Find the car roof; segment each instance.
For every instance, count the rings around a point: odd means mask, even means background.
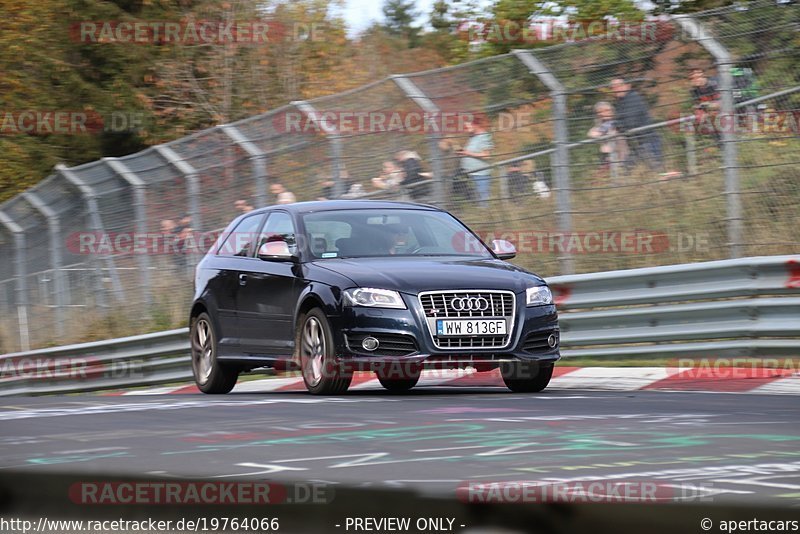
[[[255,210],[251,214],[271,211],[275,209],[279,209],[298,214],[317,212],[345,210],[372,209],[412,209],[434,211],[441,211],[440,208],[430,205],[407,202],[372,200],[328,200],[324,201],[315,201],[286,204],[273,205]]]

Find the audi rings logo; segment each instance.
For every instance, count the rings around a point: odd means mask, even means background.
[[[459,312],[464,311],[484,311],[488,310],[490,305],[488,300],[482,297],[456,297],[449,302],[452,309]]]

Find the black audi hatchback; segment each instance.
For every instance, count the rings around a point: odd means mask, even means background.
[[[505,384],[514,392],[538,392],[548,386],[559,351],[559,327],[551,292],[542,278],[504,261],[515,257],[514,247],[506,241],[494,241],[491,248],[451,214],[434,207],[408,203],[368,201],[325,201],[276,206],[254,211],[234,219],[196,269],[195,294],[190,316],[192,363],[196,384],[204,393],[227,393],[233,388],[241,372],[257,368],[300,369],[308,390],[314,394],[335,394],[348,390],[354,370],[373,370],[384,387],[395,392],[415,387],[424,368],[472,367],[481,372],[500,367]]]

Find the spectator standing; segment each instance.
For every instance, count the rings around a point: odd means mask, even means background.
[[[550,198],[551,192],[548,180],[542,171],[538,170],[535,159],[528,159],[521,164],[522,172],[531,178],[533,190],[540,198],[545,199]]]
[[[617,100],[615,124],[619,132],[626,134],[631,155],[637,159],[645,161],[651,169],[659,169],[663,167],[661,138],[658,132],[654,130],[630,134],[631,130],[652,124],[649,108],[645,100],[637,91],[633,90],[631,84],[620,78],[611,81],[611,88]]]
[[[450,139],[443,139],[439,141],[439,146],[443,167],[444,176],[450,181],[449,191],[456,199],[474,200],[474,192],[468,175],[462,170],[459,155],[462,147]]]
[[[528,194],[530,187],[530,178],[527,174],[523,172],[522,167],[520,163],[514,163],[509,165],[506,177],[509,194],[512,198],[515,197]]]
[[[690,91],[692,99],[695,118],[695,132],[710,134],[714,136],[715,141],[720,142],[721,136],[715,124],[721,104],[718,86],[715,80],[708,78],[703,70],[699,68],[691,69],[689,77],[692,87]]]
[[[594,126],[588,132],[588,137],[596,139],[603,139],[604,141],[600,146],[600,154],[601,164],[604,170],[611,170],[613,176],[616,176],[616,165],[627,160],[628,155],[627,144],[622,136],[620,136],[618,131],[614,107],[608,102],[602,101],[595,104],[594,109],[596,118]]]
[[[186,214],[179,221],[173,232],[175,238],[176,266],[180,268],[186,268],[189,264],[187,259],[187,255],[197,253],[197,251],[193,249],[196,243],[193,236],[192,220],[190,215]]]
[[[296,196],[291,191],[287,190],[283,184],[279,183],[275,183],[270,186],[270,191],[276,198],[276,204],[290,204],[296,202]]]
[[[247,200],[241,199],[235,201],[234,206],[237,211],[241,214],[249,213],[255,209]]]
[[[466,145],[458,153],[461,157],[461,169],[469,175],[476,189],[480,208],[487,208],[491,187],[491,170],[486,168],[489,164],[489,158],[494,147],[491,135],[488,131],[487,119],[482,115],[478,115],[464,125],[471,136]]]
[[[405,177],[403,171],[396,162],[392,160],[387,160],[382,165],[382,171],[380,175],[372,179],[372,184],[375,188],[383,190],[395,191],[399,190],[400,186],[403,182]]]
[[[420,200],[424,199],[430,195],[430,184],[425,183],[428,179],[422,171],[422,162],[419,154],[414,151],[408,150],[397,152],[395,159],[402,170],[403,176],[403,186],[406,187],[409,195],[414,200]]]

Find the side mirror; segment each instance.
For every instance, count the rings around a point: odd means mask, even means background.
[[[287,243],[284,241],[275,241],[271,242],[265,243],[259,248],[258,255],[259,259],[266,261],[293,262],[297,260],[296,256],[292,254]]]
[[[492,248],[493,252],[497,255],[499,259],[504,260],[509,260],[515,258],[517,254],[517,251],[514,245],[508,241],[504,240],[492,240]]]

